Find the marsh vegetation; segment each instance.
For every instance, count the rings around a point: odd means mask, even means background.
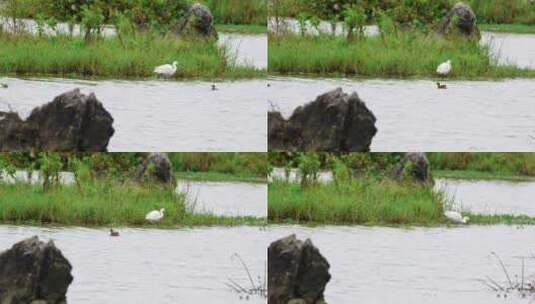
[[[143,158],[143,153],[114,153],[76,154],[40,153],[36,155],[9,153],[0,154],[0,169],[2,173],[0,181],[0,222],[14,224],[104,226],[145,226],[168,227],[203,225],[223,225],[262,224],[263,220],[255,216],[227,216],[210,213],[194,212],[193,207],[186,198],[186,193],[177,192],[174,186],[161,185],[150,180],[139,182],[133,180],[133,174]],[[261,163],[262,159],[254,159],[254,155],[243,157],[230,154],[222,155],[203,156],[204,162],[212,159],[212,163],[199,168],[200,172],[229,172],[228,163],[241,164]],[[200,160],[194,160],[191,156],[174,154],[172,158],[176,170],[184,170],[195,164],[200,164]],[[158,210],[165,207],[166,212],[164,218],[156,223],[145,222],[145,214],[152,210]],[[65,172],[72,172],[72,177],[65,179]],[[247,172],[242,166],[234,172]],[[249,173],[259,170],[254,168]]]

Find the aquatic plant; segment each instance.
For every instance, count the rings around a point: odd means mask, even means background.
[[[247,275],[250,286],[247,287],[239,283],[234,280],[229,278],[225,285],[233,291],[240,295],[240,297],[248,300],[250,296],[259,296],[263,298],[267,298],[268,289],[267,288],[267,266],[264,272],[264,276],[262,278],[260,275],[254,280],[249,268],[239,254],[234,253],[232,257],[233,260],[237,260]]]
[[[497,262],[505,277],[506,281],[502,283],[497,280],[487,276],[479,281],[492,291],[496,293],[498,297],[508,298],[506,297],[513,292],[517,292],[523,299],[529,294],[535,294],[535,279],[534,275],[526,275],[525,270],[525,257],[520,257],[522,263],[521,264],[520,275],[514,275],[514,278],[500,257],[494,251],[490,254],[497,259]],[[529,257],[528,259],[533,259],[533,257]]]

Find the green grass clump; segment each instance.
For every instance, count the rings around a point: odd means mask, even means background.
[[[197,178],[204,177],[208,179],[232,179],[255,180],[266,180],[268,162],[266,153],[241,153],[225,152],[219,153],[170,153],[169,157],[175,171],[180,172],[179,175],[184,176],[188,174],[193,177],[195,175]]]
[[[267,26],[265,25],[252,25],[232,24],[216,24],[215,26],[217,31],[220,32],[228,33],[251,34],[267,34]]]
[[[471,224],[488,225],[504,224],[509,225],[535,225],[535,218],[524,215],[493,215],[471,214],[466,214],[469,216]]]
[[[225,182],[234,182],[257,183],[266,183],[267,181],[266,177],[253,176],[243,175],[238,175],[225,173],[213,172],[177,172],[175,176],[179,179],[191,180],[198,181]]]
[[[414,31],[409,31],[364,38],[351,42],[343,37],[334,37],[326,35],[304,37],[292,34],[287,34],[280,36],[271,35],[269,43],[269,73],[290,74],[331,75],[373,77],[436,77],[436,69],[439,64],[447,60],[452,60],[453,69],[448,78],[497,78],[520,77],[535,77],[535,70],[523,69],[512,66],[497,66],[497,60],[492,57],[488,48],[461,38],[452,38],[444,39]]]
[[[202,0],[210,9],[214,17],[216,23],[229,24],[242,24],[267,25],[267,0]]]
[[[184,196],[175,192],[174,189],[151,185],[142,185],[131,183],[122,183],[109,179],[85,182],[82,186],[70,185],[60,186],[44,191],[42,185],[32,185],[25,183],[8,184],[0,183],[0,222],[18,224],[96,226],[142,226],[169,227],[199,225],[223,225],[260,224],[262,220],[251,217],[222,217],[209,214],[192,214],[186,209]],[[166,209],[164,218],[160,222],[153,224],[145,221],[145,216],[149,211],[161,208]]]
[[[308,187],[302,187],[298,184],[278,181],[269,184],[268,197],[268,222],[273,223],[295,222],[300,223],[331,224],[384,224],[388,225],[423,224],[421,225],[444,223],[443,212],[443,195],[433,191],[433,187],[426,187],[409,183],[400,184],[387,180],[379,181],[367,178],[359,178],[339,183],[332,183],[320,184]]]
[[[14,35],[6,33],[0,33],[0,72],[5,74],[26,75],[41,75],[67,77],[139,78],[154,77],[153,71],[156,66],[177,61],[179,66],[174,78],[178,79],[191,78],[244,78],[257,77],[263,75],[264,71],[249,67],[238,66],[232,59],[226,48],[219,47],[215,41],[200,39],[179,39],[171,36],[165,37],[149,33],[138,33],[128,36],[103,38],[87,41],[80,37],[59,36],[55,37],[37,37],[24,34]]]

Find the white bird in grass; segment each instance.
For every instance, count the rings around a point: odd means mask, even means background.
[[[159,66],[154,69],[154,73],[156,73],[156,74],[168,77],[172,76],[176,73],[177,69],[178,62],[176,61],[175,61],[171,64],[167,64]]]
[[[439,65],[436,71],[437,73],[438,74],[443,77],[447,76],[450,72],[452,68],[451,60],[447,60],[449,61],[443,63]]]
[[[165,209],[163,208],[158,211],[159,210],[154,210],[148,213],[145,218],[148,221],[155,222],[161,220],[164,216]]]
[[[454,223],[459,224],[467,224],[469,220],[469,217],[463,217],[459,212],[451,211],[446,211],[444,214],[448,219]]]

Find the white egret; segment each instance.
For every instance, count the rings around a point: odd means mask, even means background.
[[[175,61],[171,64],[167,64],[159,66],[154,69],[154,73],[164,76],[169,77],[173,76],[176,73],[177,69],[178,62],[176,61]]]
[[[447,60],[449,61],[443,63],[439,65],[436,71],[437,73],[438,74],[443,77],[447,76],[450,72],[452,68],[451,60]]]
[[[463,217],[459,212],[451,211],[446,211],[444,214],[448,219],[454,223],[459,224],[467,224],[469,220],[469,218],[467,217]]]
[[[158,211],[159,210],[154,210],[150,212],[146,215],[145,219],[149,221],[154,222],[161,220],[163,218],[165,210],[164,208],[163,208]]]

